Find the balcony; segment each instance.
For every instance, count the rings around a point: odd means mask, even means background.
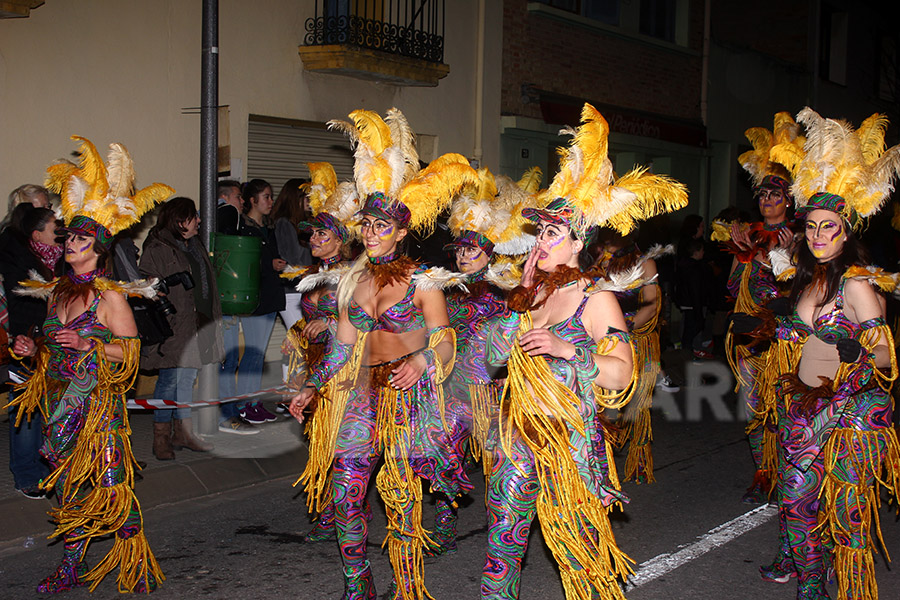
[[[314,16],[306,20],[304,43],[298,49],[306,71],[348,76],[360,79],[405,86],[434,86],[449,73],[449,65],[443,64],[445,15],[444,0],[316,0]]]
[[[0,0],[0,19],[11,18],[21,18],[30,16],[30,11],[44,4],[44,0]]]

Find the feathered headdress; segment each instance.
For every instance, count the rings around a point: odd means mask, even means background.
[[[495,176],[486,168],[478,169],[476,181],[464,187],[460,194],[454,199],[448,224],[455,241],[446,247],[466,245],[479,247],[489,255],[495,252],[506,255],[522,254],[528,251],[533,243],[534,237],[523,232],[524,218],[520,216],[522,209],[533,204],[532,195],[521,186],[531,186],[536,190],[540,182],[540,168],[532,167],[518,184],[505,176]]]
[[[60,211],[68,229],[92,236],[108,248],[114,235],[134,224],[157,203],[173,195],[176,191],[167,185],[155,183],[136,192],[134,188],[135,174],[131,157],[123,144],[111,143],[106,166],[94,145],[85,138],[72,135],[72,139],[80,141],[80,166],[65,160],[54,164],[47,168],[46,188],[61,195]]]
[[[415,136],[402,113],[397,108],[391,108],[383,121],[375,111],[357,110],[349,114],[354,123],[334,120],[329,122],[329,127],[340,130],[348,135],[355,146],[354,178],[359,196],[366,199],[361,212],[395,220],[403,227],[408,227],[422,234],[430,232],[438,215],[448,206],[454,194],[465,184],[475,180],[476,174],[462,155],[450,153],[439,157],[420,172],[418,154],[415,147]]]
[[[752,143],[753,149],[740,155],[738,161],[751,177],[754,188],[771,187],[781,189],[787,197],[790,191],[791,176],[786,168],[778,162],[772,160],[771,153],[772,148],[778,144],[792,144],[801,148],[805,140],[799,133],[799,126],[788,112],[783,111],[776,114],[774,118],[774,126],[772,131],[762,127],[756,127],[745,130],[745,137]]]
[[[586,103],[582,111],[582,123],[577,130],[566,128],[559,133],[572,135],[574,139],[570,146],[560,148],[560,169],[548,189],[541,194],[544,208],[523,210],[524,217],[534,220],[541,218],[565,222],[579,238],[585,239],[594,226],[608,226],[626,235],[634,228],[637,221],[682,208],[688,204],[688,193],[684,185],[668,177],[649,173],[646,167],[637,167],[617,180],[608,154],[608,140],[609,128],[606,121],[594,107]]]
[[[312,162],[307,164],[311,177],[311,181],[300,185],[300,189],[306,193],[309,198],[310,209],[313,215],[309,221],[300,224],[301,229],[327,229],[339,236],[344,244],[349,241],[349,232],[347,225],[359,209],[358,196],[356,188],[353,182],[343,182],[338,184],[337,177],[332,164],[325,162]]]
[[[798,215],[820,207],[838,213],[855,229],[861,226],[862,220],[878,212],[893,189],[893,180],[900,172],[900,146],[895,146],[886,151],[884,137],[888,122],[884,115],[874,114],[864,121],[857,131],[847,121],[824,118],[807,106],[797,115],[797,121],[806,127],[807,135],[802,147],[789,143],[777,144],[772,150],[772,158],[785,166],[795,178],[791,189],[796,203]]]

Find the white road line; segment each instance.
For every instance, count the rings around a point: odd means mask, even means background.
[[[659,555],[639,565],[635,574],[628,579],[626,590],[637,588],[656,579],[712,550],[724,545],[743,534],[755,528],[769,520],[777,514],[777,508],[773,505],[765,505],[756,508],[711,530],[698,538],[696,542],[683,546],[679,550],[672,554],[667,553]]]

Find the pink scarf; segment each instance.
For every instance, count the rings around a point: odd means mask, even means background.
[[[39,257],[44,265],[52,272],[63,253],[63,247],[60,245],[48,245],[33,239],[29,241],[31,250]]]

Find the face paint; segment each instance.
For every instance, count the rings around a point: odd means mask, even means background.
[[[813,219],[811,212],[810,217],[806,222],[805,232],[809,249],[815,258],[820,261],[827,261],[840,253],[844,240],[842,223],[834,218],[826,217],[818,221]]]
[[[567,240],[571,241],[568,228],[562,227],[555,224],[550,224],[544,225],[542,222],[537,229],[537,240],[540,254],[538,258],[538,267],[545,270],[551,269],[559,265],[567,263],[571,257],[568,253],[565,253],[562,247]]]
[[[394,229],[393,225],[389,225],[380,232],[376,231],[376,235],[382,240],[386,240],[390,238],[394,233]]]
[[[85,258],[92,249],[95,241],[93,237],[70,233],[66,239],[65,248],[65,256],[67,262],[77,261]]]

